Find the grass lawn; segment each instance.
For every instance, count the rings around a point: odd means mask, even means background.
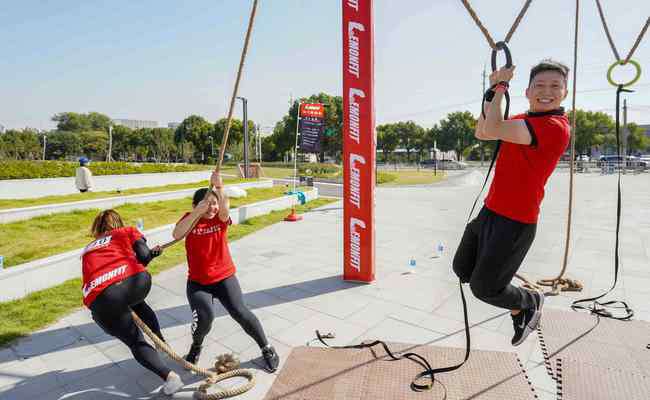
[[[392,175],[394,175],[398,178],[390,182],[381,185],[383,186],[392,186],[411,185],[430,184],[442,181],[447,177],[444,171],[438,171],[436,175],[434,175],[433,170],[423,170],[418,171],[416,170],[397,170],[399,171],[382,170],[382,172]]]
[[[42,216],[23,221],[18,221],[1,225],[0,236],[0,255],[4,256],[4,267],[9,267],[83,247],[93,239],[88,235],[92,223],[99,210],[79,210],[74,212]],[[139,218],[144,219],[145,230],[176,222],[184,212],[191,209],[191,199],[189,198],[146,203],[142,204],[128,204],[115,208],[120,214],[126,225],[135,225],[135,221]],[[243,198],[234,198],[230,200],[232,208],[247,204],[279,197],[283,195],[286,189],[280,185],[272,188],[256,188],[247,190],[248,196]]]
[[[80,193],[65,195],[48,196],[28,199],[0,199],[0,210],[7,209],[70,202],[114,197],[149,193],[179,190],[193,188],[208,187],[208,180],[195,182],[182,184],[175,184],[160,186],[121,190],[120,192],[115,191],[95,192]],[[253,179],[225,178],[223,183],[228,184],[239,183],[249,181],[256,181]]]
[[[4,347],[17,338],[25,336],[50,324],[82,306],[81,280],[78,278],[69,280],[60,285],[33,293],[22,299],[0,303],[0,348]],[[273,212],[267,215],[252,218],[241,224],[232,226],[229,230],[229,241],[234,241],[270,225],[282,221],[289,209]],[[169,248],[159,257],[151,263],[148,269],[153,275],[177,265],[185,261],[185,247],[179,243]],[[326,205],[337,200],[324,198],[312,201],[296,208],[299,213]]]

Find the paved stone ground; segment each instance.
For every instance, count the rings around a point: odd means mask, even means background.
[[[302,222],[277,224],[233,243],[232,250],[246,299],[284,360],[291,348],[313,339],[315,329],[336,332],[335,344],[353,343],[372,338],[411,343],[424,343],[460,347],[464,346],[460,297],[450,264],[481,178],[475,171],[434,186],[377,190],[377,281],[367,286],[342,282],[341,202],[307,214]],[[142,399],[166,397],[159,393],[160,379],[136,364],[125,346],[103,333],[90,319],[87,310],[79,310],[45,329],[0,352],[0,399]],[[616,176],[577,175],[572,245],[568,276],[583,280],[586,292],[547,298],[547,306],[566,309],[573,298],[600,293],[611,285],[613,274],[613,247],[615,222]],[[650,320],[650,174],[625,176],[621,250],[622,277],[611,298],[629,301],[640,319]],[[512,328],[509,317],[501,310],[476,302],[468,291],[470,312],[473,348],[518,352],[541,399],[555,399],[555,385],[547,376],[535,334],[517,348],[510,347]],[[535,243],[521,271],[531,278],[552,277],[560,270],[566,220],[568,174],[559,172],[550,180]],[[189,324],[191,317],[185,296],[185,265],[158,275],[148,301],[156,310],[169,343],[182,354],[190,344]],[[259,349],[220,307],[200,363],[207,367],[213,357],[224,352],[238,352],[245,366],[256,370],[257,386],[240,399],[261,399],[277,375],[261,371]],[[190,399],[200,379],[174,367],[189,384],[173,398]],[[404,275],[410,257],[417,259],[417,273]],[[438,240],[447,246],[441,258],[432,258]]]

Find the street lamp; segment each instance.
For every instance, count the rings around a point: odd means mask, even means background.
[[[42,159],[44,162],[45,158],[46,152],[47,139],[47,135],[45,133],[43,136],[43,150]]]
[[[211,154],[214,158],[214,153],[213,138],[214,137],[210,136],[209,137],[211,144]]]
[[[109,124],[108,135],[109,136],[108,139],[109,139],[108,144],[108,148],[106,160],[107,162],[111,162],[112,160],[112,133],[113,127],[112,129],[112,124]]]
[[[244,140],[244,178],[248,178],[249,164],[248,144],[249,140],[248,135],[248,130],[247,107],[247,99],[244,97],[237,96],[237,99],[242,100],[243,110],[243,118]]]

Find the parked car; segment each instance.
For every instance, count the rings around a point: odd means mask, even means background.
[[[468,166],[467,165],[466,163],[454,160],[440,160],[438,167],[439,169],[450,170],[457,170],[464,169]]]
[[[422,168],[433,168],[435,167],[439,169],[448,170],[458,170],[467,168],[468,165],[466,163],[457,161],[455,160],[440,159],[436,160],[424,160],[419,163]]]
[[[599,167],[605,164],[610,164],[623,165],[625,159],[625,167],[628,168],[636,167],[647,168],[648,162],[634,156],[628,156],[608,155],[604,155],[599,158],[598,165]]]

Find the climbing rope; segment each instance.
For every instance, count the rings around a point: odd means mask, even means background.
[[[258,2],[258,0],[253,0],[253,4],[244,41],[244,45],[242,51],[234,87],[230,101],[229,110],[225,130],[220,149],[219,158],[214,170],[219,172],[221,168],[227,144],[232,121],[235,103],[238,92],[239,86],[246,57],[254,24]],[[160,246],[163,249],[167,248],[185,239],[183,238],[175,239]],[[186,235],[193,230],[199,219],[198,217],[193,223],[190,229],[184,234]],[[212,185],[210,185],[210,189],[206,195],[213,190]]]
[[[173,351],[171,347],[152,332],[150,328],[132,311],[133,318],[136,324],[153,342],[158,350],[162,351],[169,355],[172,359],[188,369],[207,378],[194,395],[198,400],[217,400],[240,395],[251,389],[255,384],[253,372],[242,369],[236,369],[218,374],[190,363]],[[224,156],[232,121],[233,112],[245,60],[247,53],[257,8],[258,0],[254,0],[249,20],[234,87],[231,99],[224,135],[222,140],[218,162],[215,167],[215,171],[220,171]],[[225,390],[211,394],[207,393],[208,388],[216,383],[236,376],[241,376],[247,378],[249,382],[235,389]],[[215,368],[220,372],[238,364],[232,357],[222,358],[216,362]],[[159,246],[163,249],[167,248],[184,239],[179,238]],[[186,234],[190,232],[196,225],[199,219],[193,221],[191,227]],[[213,191],[211,185],[208,191]]]
[[[461,0],[463,4],[481,31],[484,35],[488,43],[493,50],[498,50],[497,43],[493,39],[490,34],[481,21],[476,13],[470,5],[468,0]],[[526,0],[526,1],[510,29],[507,34],[504,40],[505,43],[509,43],[510,40],[515,31],[518,27],[530,5],[533,0]]]
[[[631,58],[639,45],[650,24],[650,17],[648,17],[645,24],[641,30],[634,44],[628,53],[628,54],[624,60],[621,60],[619,53],[614,43],[607,24],[605,18],[600,1],[601,0],[596,0],[598,10],[605,33],[609,42],[610,46],[619,65],[624,65],[631,61]]]
[[[537,281],[537,285],[551,287],[551,290],[544,294],[554,296],[561,294],[559,293],[563,291],[581,291],[584,287],[582,283],[574,279],[563,278],[567,268],[571,234],[574,186],[575,164],[574,166],[575,152],[576,124],[576,99],[577,77],[578,42],[579,22],[579,0],[576,0],[575,13],[574,45],[573,62],[572,101],[572,123],[571,130],[570,163],[569,198],[568,205],[565,244],[562,265],[560,273],[556,277],[549,279],[541,279]]]
[[[238,362],[233,365],[233,357],[227,357],[227,361],[222,355],[217,361],[216,370],[224,373],[216,373],[206,369],[197,366],[187,361],[175,352],[167,343],[163,341],[133,312],[131,313],[136,324],[153,342],[157,349],[166,353],[175,361],[183,366],[183,367],[207,378],[204,383],[200,385],[198,390],[195,394],[196,398],[202,400],[212,400],[223,399],[240,395],[251,389],[255,384],[254,374],[251,371],[243,369],[236,369],[228,371],[221,366],[238,366]],[[236,376],[240,376],[249,379],[247,383],[237,388],[224,390],[211,394],[207,393],[208,388],[219,382]]]
[[[617,211],[614,263],[614,280],[612,286],[604,293],[598,296],[574,301],[570,307],[574,310],[586,310],[593,314],[604,317],[622,320],[628,320],[632,318],[634,314],[633,310],[625,302],[613,300],[605,302],[599,302],[598,300],[610,293],[617,285],[619,269],[619,239],[621,216],[622,201],[621,188],[621,168],[625,168],[625,160],[622,165],[618,170]],[[620,160],[621,155],[620,132],[620,95],[624,92],[631,92],[630,90],[624,89],[623,85],[619,85],[616,92],[616,114],[615,125],[617,145],[617,154]],[[605,308],[621,309],[625,310],[625,314],[621,316],[616,316]],[[591,301],[591,305],[584,306],[580,303],[586,303]],[[620,303],[620,306],[615,305]]]
[[[606,22],[600,1],[596,0],[596,2],[601,19],[602,25],[614,54],[616,61],[608,68],[607,77],[609,83],[616,87],[616,104],[615,127],[618,159],[623,159],[622,164],[618,169],[617,203],[615,241],[614,256],[614,280],[612,286],[604,293],[598,296],[574,301],[571,306],[573,310],[586,310],[599,316],[621,320],[628,320],[633,317],[634,312],[625,302],[613,300],[604,302],[598,301],[603,297],[610,293],[617,285],[619,269],[619,242],[622,204],[621,181],[621,169],[626,167],[626,163],[625,158],[621,156],[620,130],[620,101],[621,93],[633,91],[624,88],[632,85],[640,78],[641,70],[640,64],[631,59],[636,49],[640,43],[650,24],[650,16],[646,21],[645,25],[641,30],[633,46],[624,60],[621,60],[619,54],[613,41]],[[618,83],[614,81],[611,75],[614,68],[619,65],[624,65],[628,63],[632,64],[636,70],[636,75],[632,80],[625,83]],[[617,316],[606,308],[612,308],[625,311],[625,315]],[[582,303],[592,302],[590,305],[583,306]]]

